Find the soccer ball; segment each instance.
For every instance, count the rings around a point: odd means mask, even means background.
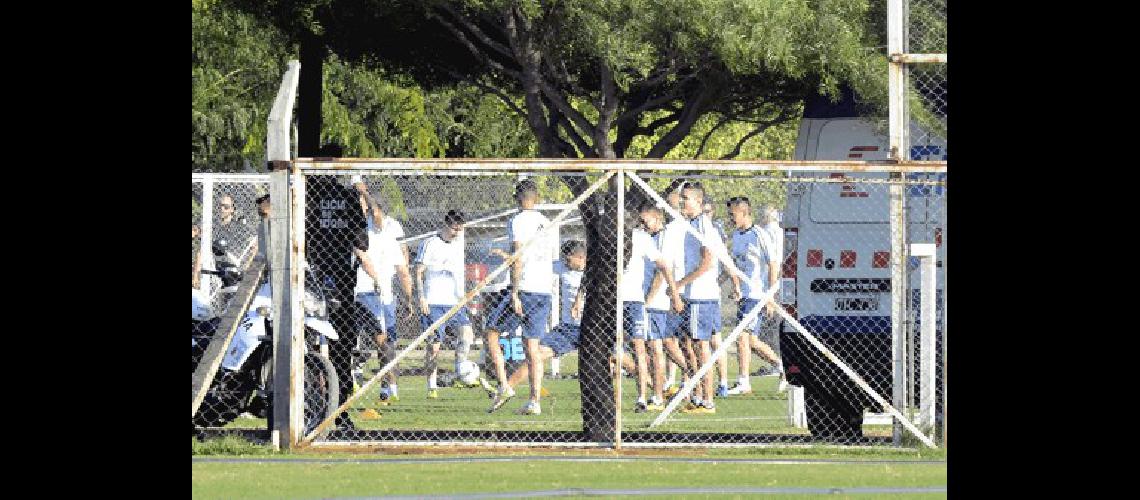
[[[469,386],[476,384],[480,373],[479,365],[469,360],[465,360],[458,365],[458,377],[461,382]]]

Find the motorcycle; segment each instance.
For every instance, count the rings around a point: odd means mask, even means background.
[[[192,421],[195,435],[202,428],[224,426],[245,413],[261,418],[271,418],[273,402],[272,301],[269,283],[265,282],[261,286],[228,345],[220,367]],[[313,280],[307,278],[302,302],[305,316],[303,426],[306,434],[331,415],[339,404],[339,386],[336,372],[327,355],[327,342],[340,338],[328,321],[329,304],[321,287]],[[217,332],[220,319],[201,292],[193,289],[192,354],[193,369],[197,369],[203,354]]]

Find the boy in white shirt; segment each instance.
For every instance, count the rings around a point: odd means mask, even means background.
[[[462,213],[456,210],[449,210],[445,217],[443,226],[436,235],[425,240],[421,245],[415,260],[415,276],[420,292],[421,325],[425,330],[459,302],[464,295],[465,257],[462,235],[465,221]],[[466,307],[462,308],[438,328],[425,360],[425,369],[428,373],[428,398],[438,398],[437,371],[437,360],[444,335],[444,329],[449,326],[459,330],[460,342],[456,350],[456,366],[466,360],[473,337],[473,332]]]
[[[556,244],[553,240],[554,233],[543,230],[550,225],[550,220],[533,208],[539,199],[537,187],[531,179],[518,182],[515,195],[520,211],[510,219],[507,226],[508,238],[512,246],[512,254],[519,251],[528,241],[537,238],[512,265],[510,275],[510,297],[499,304],[488,316],[485,344],[489,348],[500,386],[493,407],[500,407],[515,394],[508,382],[499,340],[500,332],[513,332],[518,326],[523,325],[524,347],[531,385],[530,399],[519,413],[537,415],[541,413],[540,401],[543,360],[539,351],[541,339],[545,336],[551,310],[551,292],[553,288],[553,264]]]

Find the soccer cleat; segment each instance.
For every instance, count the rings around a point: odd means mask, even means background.
[[[488,413],[492,413],[502,407],[508,401],[515,396],[515,391],[508,386],[505,386],[505,391],[500,391],[496,393],[495,398],[491,406],[488,410]]]
[[[782,393],[786,391],[789,385],[785,377],[781,376],[777,389],[777,393]]]
[[[430,389],[427,394],[427,398],[430,399],[438,399],[439,397],[437,389]]]
[[[528,401],[524,406],[519,409],[517,413],[521,415],[541,415],[541,409],[539,403]]]
[[[645,413],[647,410],[647,405],[645,402],[637,401],[636,404],[634,412],[637,413]]]
[[[711,407],[707,406],[698,406],[694,412],[700,414],[716,414],[716,407],[714,406]]]
[[[360,418],[370,420],[381,419],[381,414],[374,409],[368,408],[361,412]]]
[[[664,391],[664,395],[666,399],[672,398],[676,393],[680,392],[680,388],[674,385],[669,385]]]
[[[753,391],[750,384],[737,384],[729,389],[726,395],[742,395],[751,394]]]
[[[650,401],[646,406],[646,411],[661,411],[665,408],[661,403],[657,402]]]
[[[724,397],[728,396],[728,389],[726,385],[719,385],[716,391],[716,396],[719,397]]]

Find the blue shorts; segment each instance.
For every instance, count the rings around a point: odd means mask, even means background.
[[[580,344],[580,329],[579,325],[566,324],[564,323],[558,326],[548,335],[541,339],[541,343],[551,348],[554,352],[554,356],[561,356],[579,348]]]
[[[443,343],[445,329],[449,326],[456,328],[472,325],[468,317],[466,307],[464,306],[444,324],[440,326],[435,333],[435,342]],[[444,315],[453,306],[443,305],[429,305],[429,315],[421,315],[421,327],[424,331],[432,324]]]
[[[623,304],[624,308],[623,321],[627,340],[632,339],[636,339],[645,340],[662,338],[652,336],[649,326],[649,322],[644,302],[625,301]]]
[[[668,311],[652,309],[647,309],[647,313],[649,322],[649,339],[653,340],[670,338],[678,335],[678,328],[681,323],[681,316],[672,312]]]
[[[739,301],[737,317],[738,324],[750,310],[759,303],[760,300],[744,298]],[[748,323],[743,330],[755,333],[759,332],[766,316],[766,308],[762,308],[758,316],[753,321]]]
[[[719,300],[693,300],[687,302],[685,310],[682,316],[682,327],[693,340],[708,341],[714,333],[721,329],[721,313]]]
[[[486,327],[502,334],[510,333],[523,324],[523,337],[540,339],[546,335],[551,311],[551,295],[526,292],[520,292],[519,297],[524,313],[523,317],[516,315],[512,307],[509,294],[498,303],[487,318]]]
[[[377,293],[373,292],[357,293],[356,300],[367,312],[368,318],[362,323],[367,326],[361,329],[372,336],[382,332],[387,334],[386,342],[394,346],[397,340],[396,319],[396,302],[383,303]]]

